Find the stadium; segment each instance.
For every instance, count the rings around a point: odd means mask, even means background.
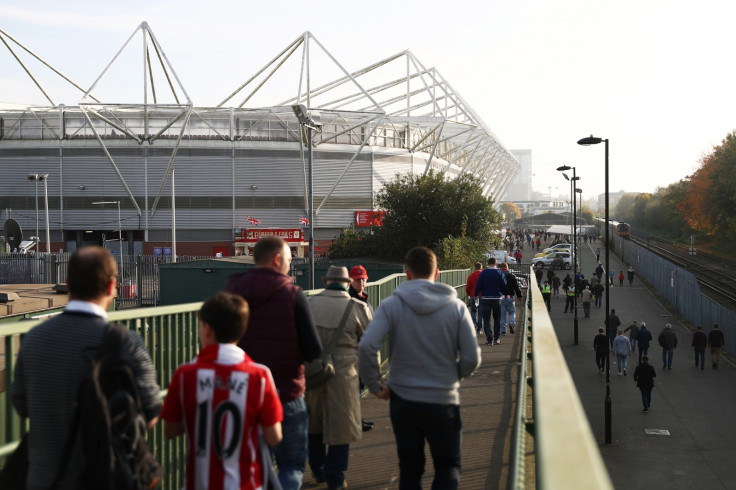
[[[520,169],[517,161],[481,119],[435,68],[428,68],[408,50],[356,70],[347,71],[309,31],[299,36],[263,67],[214,107],[199,107],[190,98],[150,26],[144,21],[86,90],[10,34],[0,30],[4,46],[48,100],[48,106],[0,104],[0,200],[4,223],[10,217],[20,224],[24,241],[40,236],[38,251],[71,251],[83,245],[116,240],[121,229],[123,254],[234,255],[248,253],[248,244],[265,232],[288,237],[296,254],[302,256],[311,215],[317,254],[324,253],[341,228],[369,226],[376,218],[375,194],[397,174],[438,172],[452,178],[467,172],[479,178],[486,196],[502,196]],[[97,92],[128,49],[143,49],[138,80],[142,101],[121,103]],[[24,56],[79,90],[79,101],[76,106],[58,104],[37,80]],[[280,90],[275,81],[280,75],[294,91]]]

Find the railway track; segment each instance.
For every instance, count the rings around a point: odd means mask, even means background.
[[[736,308],[736,262],[709,254],[700,252],[695,255],[690,255],[687,247],[654,237],[647,239],[642,239],[632,235],[629,240],[647,249],[654,252],[695,275],[700,286],[710,292],[709,296],[714,300],[730,308]]]

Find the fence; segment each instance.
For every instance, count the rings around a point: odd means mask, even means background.
[[[710,331],[713,323],[719,323],[719,329],[723,331],[726,343],[724,350],[731,354],[736,353],[736,313],[720,305],[703,294],[695,276],[687,270],[673,264],[665,259],[646,249],[620,237],[615,237],[613,251],[619,255],[623,255],[624,262],[633,266],[638,275],[642,277],[650,284],[689,322],[694,325],[702,325],[705,332]]]
[[[118,297],[116,299],[116,309],[133,308],[158,305],[160,296],[159,265],[171,262],[171,257],[162,255],[150,255],[124,256],[114,255],[120,272]],[[67,275],[67,266],[71,253],[9,254],[4,252],[0,257],[0,284],[54,284],[65,283]],[[213,257],[191,256],[177,256],[177,262],[189,262]]]

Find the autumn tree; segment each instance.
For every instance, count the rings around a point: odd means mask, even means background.
[[[504,215],[506,221],[509,222],[520,218],[522,213],[521,212],[517,205],[511,202],[503,202],[499,208],[500,212]]]
[[[580,216],[585,223],[589,224],[593,224],[595,223],[594,218],[594,214],[590,207],[587,206],[582,204],[580,212]]]
[[[736,131],[728,134],[719,146],[715,147],[712,153],[703,157],[701,167],[691,178],[692,187],[687,192],[688,201],[687,218],[689,223],[698,225],[693,227],[709,235],[717,237],[722,240],[730,240],[736,237],[736,179]]]

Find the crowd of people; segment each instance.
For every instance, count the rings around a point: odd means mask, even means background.
[[[595,352],[595,362],[600,373],[604,372],[606,359],[609,352],[613,353],[616,357],[618,376],[627,376],[628,356],[638,350],[638,363],[633,377],[642,393],[643,412],[648,412],[651,404],[651,393],[654,385],[655,369],[650,363],[649,350],[653,337],[644,320],[640,323],[635,320],[626,329],[618,328],[621,322],[613,309],[609,316],[611,327],[608,332],[616,332],[609,337],[604,334],[605,329],[601,326],[593,340],[593,348]],[[725,340],[723,333],[719,328],[719,324],[714,324],[712,329],[707,336],[701,326],[697,326],[695,331],[692,335],[691,345],[694,355],[695,367],[703,370],[705,365],[705,348],[710,345],[711,355],[711,367],[717,370]],[[662,370],[672,370],[674,353],[678,345],[678,338],[670,323],[666,323],[657,337],[657,341],[662,350]]]
[[[462,440],[458,390],[461,380],[479,368],[481,358],[472,316],[453,288],[438,282],[437,258],[429,248],[415,247],[406,254],[406,280],[374,311],[365,289],[368,276],[364,267],[329,267],[323,279],[324,290],[308,299],[288,274],[292,255],[288,244],[278,237],[263,237],[253,248],[255,267],[229,277],[225,290],[206,300],[198,313],[201,350],[193,360],[177,368],[168,385],[168,393],[162,405],[156,374],[147,349],[138,333],[126,331],[120,361],[132,371],[148,430],[162,418],[166,438],[186,437],[186,489],[263,488],[300,489],[307,466],[317,482],[325,482],[329,489],[345,488],[350,446],[373,426],[361,418],[360,383],[380,399],[388,401],[398,457],[400,488],[419,488],[424,469],[424,444],[429,443],[435,467],[433,488],[458,489]],[[11,393],[13,404],[20,415],[29,418],[27,488],[77,489],[88,466],[74,433],[77,387],[91,367],[80,351],[99,351],[109,328],[107,312],[115,296],[118,275],[115,259],[102,247],[80,247],[69,261],[68,284],[70,301],[65,311],[28,332],[19,351]],[[383,379],[378,355],[385,336],[390,340],[389,377]],[[324,375],[321,383],[308,388],[306,366]],[[508,328],[513,332],[514,312],[507,304]],[[481,298],[481,317],[491,315],[485,298]],[[506,284],[504,272],[495,268],[497,280]],[[487,281],[481,272],[478,283]]]

